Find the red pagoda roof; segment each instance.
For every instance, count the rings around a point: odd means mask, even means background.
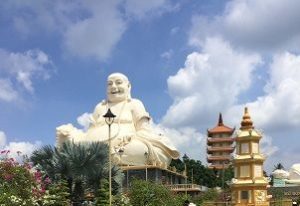
[[[208,134],[209,137],[211,134],[222,133],[227,133],[231,134],[233,133],[235,129],[233,128],[231,128],[223,124],[222,114],[220,112],[219,116],[219,120],[217,126],[213,127],[215,128],[209,129],[207,130]]]
[[[227,147],[222,146],[224,147],[207,147],[207,151],[208,153],[219,152],[227,152],[232,153],[234,151],[234,147],[230,146],[225,146]]]

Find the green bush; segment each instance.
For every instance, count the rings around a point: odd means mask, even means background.
[[[182,196],[173,194],[168,188],[162,185],[151,182],[149,182],[142,180],[134,180],[128,194],[129,196],[130,202],[132,205],[147,206],[182,206],[184,199]]]

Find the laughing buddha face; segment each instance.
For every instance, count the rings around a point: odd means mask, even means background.
[[[107,82],[107,97],[109,102],[120,102],[126,100],[129,96],[130,88],[130,84],[127,77],[124,75],[120,73],[114,73],[109,76]]]

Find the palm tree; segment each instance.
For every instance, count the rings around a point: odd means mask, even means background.
[[[53,148],[50,146],[45,146],[39,150],[34,151],[31,157],[31,161],[47,174],[52,181],[67,180],[70,191],[72,201],[82,201],[84,198],[84,191],[92,191],[96,194],[100,187],[100,180],[108,176],[108,148],[106,144],[98,142],[84,143],[78,143],[66,142],[59,148]],[[123,175],[120,169],[114,166],[112,170],[112,176],[113,186],[115,186],[114,191],[117,192],[122,182]]]

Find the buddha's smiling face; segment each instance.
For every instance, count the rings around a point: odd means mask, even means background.
[[[110,75],[107,82],[107,93],[108,101],[111,102],[118,102],[126,100],[128,96],[130,85],[129,81],[125,78],[120,75]]]

